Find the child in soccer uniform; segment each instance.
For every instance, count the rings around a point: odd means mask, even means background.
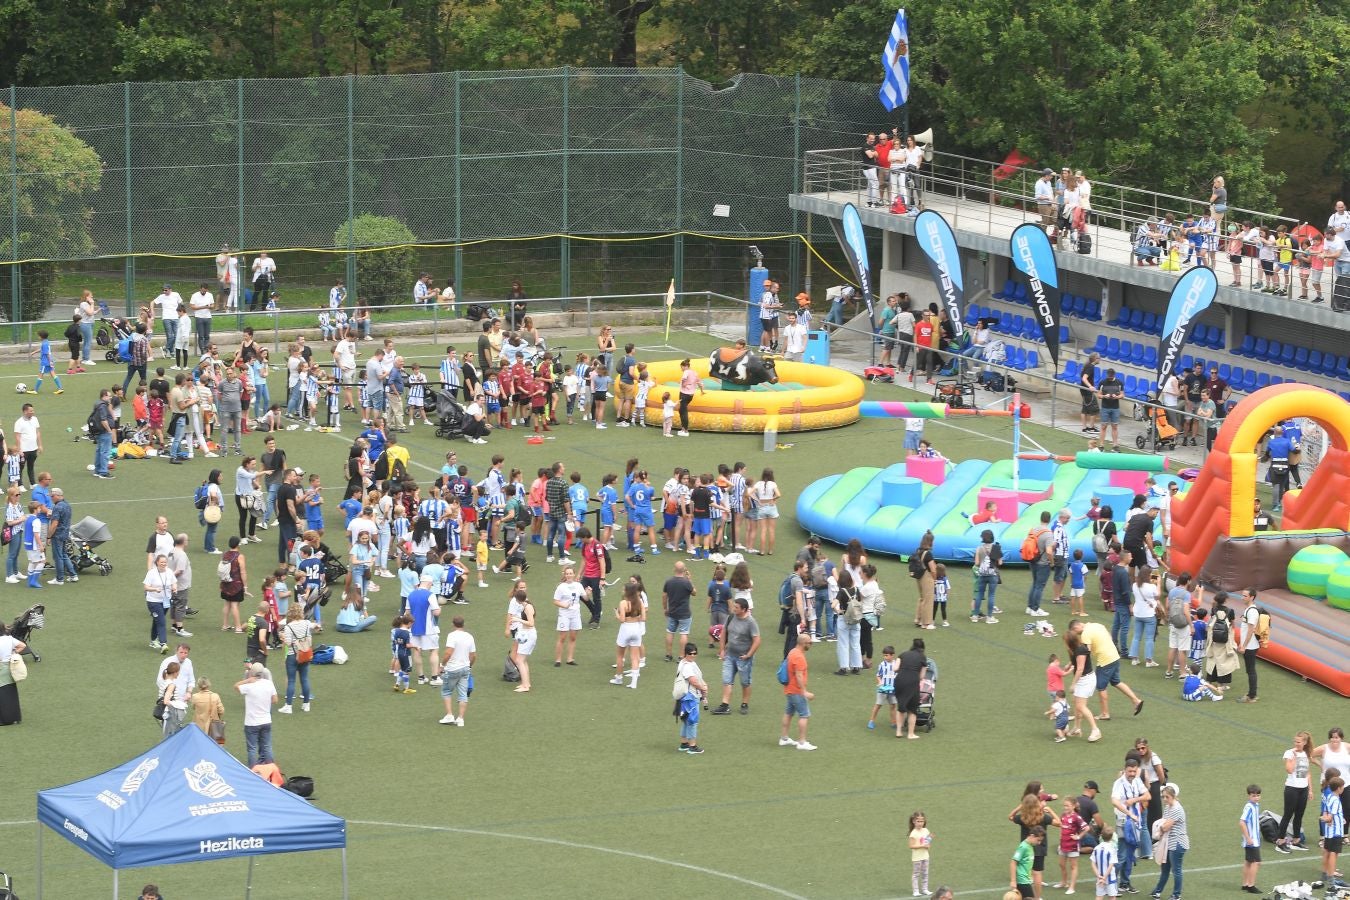
[[[16,441],[9,446],[10,451],[5,458],[6,472],[10,486],[21,486],[24,457]]]
[[[1069,566],[1071,615],[1086,616],[1085,605],[1085,591],[1088,569],[1083,559],[1084,555],[1082,549],[1075,549],[1073,553],[1072,561]]]
[[[412,365],[412,372],[408,379],[408,394],[407,398],[408,418],[410,423],[420,420],[425,424],[431,424],[426,413],[426,393],[428,381],[426,377],[421,371],[419,362]]]
[[[662,401],[662,425],[664,437],[672,437],[676,403],[672,400],[670,392],[663,392]]]
[[[149,395],[147,404],[148,414],[148,421],[152,440],[160,447],[167,446],[164,431],[165,419],[164,415],[166,406],[165,399],[156,391]]]
[[[498,418],[498,427],[510,428],[513,423],[511,419],[512,406],[518,387],[515,382],[515,375],[511,366],[502,366],[496,373],[500,404]]]
[[[411,642],[412,638],[410,627],[412,620],[407,614],[395,617],[391,631],[392,668],[395,672],[394,691],[398,693],[411,694],[417,691],[410,686],[411,662]]]
[[[322,489],[319,474],[311,474],[309,478],[309,486],[302,496],[302,501],[305,511],[306,529],[315,531],[322,537],[324,529]]]
[[[1343,848],[1345,831],[1345,821],[1342,800],[1342,796],[1345,782],[1342,776],[1331,777],[1324,785],[1319,818],[1321,825],[1323,857],[1322,868],[1327,900],[1339,895],[1338,881],[1336,877],[1338,856]]]
[[[326,310],[319,312],[317,318],[321,334],[321,340],[326,341],[334,340],[334,330],[330,313]]]
[[[633,408],[630,419],[633,424],[642,427],[646,427],[648,394],[655,381],[648,374],[646,363],[639,363],[637,368],[636,389]]]
[[[1207,611],[1201,607],[1194,611],[1194,617],[1191,627],[1191,644],[1189,658],[1194,663],[1202,663],[1207,639],[1208,625],[1206,621]]]
[[[439,373],[442,388],[453,396],[459,392],[463,384],[463,370],[454,347],[446,346],[446,357],[440,362]],[[469,399],[466,391],[465,400]]]
[[[527,378],[524,382],[529,400],[529,405],[534,432],[551,431],[547,415],[548,389],[549,383],[542,377]]]
[[[341,376],[340,371],[330,376],[325,383],[325,387],[327,411],[326,427],[336,430],[341,428],[340,415],[341,411],[340,382]]]
[[[1260,829],[1261,812],[1260,807],[1261,789],[1258,785],[1252,784],[1247,787],[1247,799],[1240,817],[1240,825],[1244,855],[1241,891],[1258,894],[1262,893],[1255,884],[1261,861],[1261,849],[1262,835]]]
[[[582,421],[589,421],[591,408],[589,387],[590,383],[591,364],[589,356],[584,353],[578,353],[573,371],[577,379],[577,393],[576,397],[577,405],[582,414]]]
[[[55,394],[63,393],[62,384],[60,378],[55,372],[52,360],[48,330],[38,330],[40,345],[29,352],[29,357],[37,355],[39,359],[39,373],[32,389],[28,390],[28,394],[37,394],[41,388],[44,375],[50,374],[56,387]]]
[[[600,542],[610,549],[617,549],[613,543],[613,534],[615,523],[615,506],[618,500],[618,495],[614,485],[617,480],[617,475],[611,473],[603,476],[601,488],[597,494],[596,499],[600,505],[600,523],[601,529]]]
[[[1188,670],[1189,674],[1182,681],[1181,691],[1183,700],[1192,701],[1199,701],[1203,700],[1220,701],[1224,699],[1222,694],[1215,692],[1205,683],[1201,677],[1202,664],[1198,662],[1192,662]]]
[[[308,420],[305,430],[310,431],[318,425],[316,415],[321,386],[317,367],[313,367],[304,383],[305,398]]]
[[[951,588],[950,582],[947,576],[945,565],[938,563],[935,568],[934,587],[934,611],[933,615],[935,620],[940,612],[943,627],[949,627],[947,614],[948,600]]]
[[[1044,715],[1052,720],[1054,724],[1055,735],[1054,742],[1059,743],[1067,740],[1066,732],[1068,727],[1069,715],[1069,707],[1065,697],[1065,691],[1061,689],[1055,692],[1055,698],[1051,706]]]
[[[323,561],[316,555],[313,547],[305,543],[301,548],[301,558],[296,566],[298,578],[303,576],[303,581],[297,585],[298,600],[304,603],[306,614],[312,613],[316,623],[321,620],[321,608],[318,603],[318,598],[323,586]]]
[[[1119,897],[1118,862],[1118,851],[1113,827],[1108,825],[1103,827],[1099,842],[1092,852],[1092,867],[1095,880],[1095,897]]]
[[[720,550],[724,536],[724,529],[728,508],[725,490],[727,480],[720,473],[708,487],[711,495],[711,505],[710,510],[712,530],[711,544],[712,550]]]
[[[485,405],[485,412],[488,419],[495,415],[500,418],[502,412],[501,387],[496,370],[488,369],[484,374],[483,388]]]
[[[490,548],[486,532],[480,530],[475,547],[475,559],[478,578],[477,587],[482,588],[488,587],[485,578],[490,562]]]
[[[344,309],[338,308],[332,315],[333,334],[335,339],[341,339],[347,336],[349,328],[349,317],[347,313]]]
[[[884,705],[889,707],[890,722],[896,731],[898,737],[901,733],[897,713],[897,702],[894,691],[894,682],[898,666],[893,646],[888,645],[882,649],[883,660],[876,667],[876,694],[874,707],[867,725],[869,730],[874,729],[877,715]]]
[[[917,454],[920,458],[931,459],[941,458],[941,454],[933,447],[929,441],[925,440],[920,440]]]

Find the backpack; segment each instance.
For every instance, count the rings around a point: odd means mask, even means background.
[[[986,576],[996,574],[996,562],[994,558],[993,547],[998,546],[994,543],[985,554],[976,569],[977,574]]]
[[[810,575],[812,587],[817,588],[823,588],[827,587],[827,578],[824,563],[820,562],[815,562],[810,569]]]
[[[1022,560],[1029,562],[1033,562],[1041,556],[1039,545],[1039,537],[1048,532],[1049,529],[1037,526],[1030,531],[1022,543],[1020,553]]]
[[[208,506],[209,492],[209,487],[206,482],[197,488],[193,496],[193,504],[195,509],[199,510],[203,510]]]
[[[514,683],[520,681],[521,677],[519,669],[513,661],[508,653],[506,657],[502,677],[503,681]]]
[[[1099,518],[1093,524],[1092,548],[1095,554],[1100,558],[1104,558],[1109,549],[1105,534],[1102,532],[1103,524]]]
[[[217,573],[218,579],[222,584],[234,581],[235,559],[223,559],[217,565]]]
[[[779,684],[785,686],[789,684],[788,658],[784,657],[778,668],[776,675]]]
[[[1270,644],[1271,616],[1264,610],[1260,610],[1258,614],[1258,619],[1255,631],[1255,635],[1259,643],[1259,647],[1263,649]]]
[[[1212,642],[1216,644],[1227,644],[1229,640],[1229,634],[1230,630],[1227,612],[1217,611],[1214,616],[1210,632]]]
[[[118,362],[129,363],[133,361],[131,346],[132,342],[130,338],[122,338],[117,343]]]
[[[792,586],[793,575],[789,575],[782,583],[779,594],[778,601],[781,610],[788,611],[794,609],[795,603],[795,592]]]
[[[1189,628],[1190,621],[1186,611],[1187,601],[1183,599],[1171,601],[1168,607],[1168,620],[1171,627],[1178,629]]]
[[[921,578],[928,571],[923,559],[922,553],[917,552],[910,556],[908,562],[908,570],[910,577],[917,579]]]
[[[840,596],[844,599],[843,610],[841,614],[846,625],[857,625],[863,618],[862,604],[857,590],[852,588],[850,593],[845,594],[841,591]]]

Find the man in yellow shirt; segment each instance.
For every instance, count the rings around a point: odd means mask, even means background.
[[[1085,623],[1074,618],[1069,625],[1069,632],[1080,636],[1083,643],[1088,646],[1092,653],[1100,705],[1098,720],[1109,720],[1108,689],[1114,684],[1133,704],[1133,714],[1137,716],[1141,711],[1144,703],[1120,677],[1120,654],[1108,629],[1100,623],[1091,622]]]
[[[384,451],[388,464],[388,477],[392,477],[396,464],[400,464],[404,472],[410,471],[410,454],[407,448],[398,442],[395,435],[390,434]]]

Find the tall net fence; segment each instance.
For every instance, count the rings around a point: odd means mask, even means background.
[[[113,299],[144,302],[167,280],[186,286],[214,279],[213,259],[223,245],[249,253],[266,250],[278,261],[278,285],[288,305],[309,305],[338,276],[353,273],[352,258],[385,242],[361,237],[349,224],[355,216],[386,216],[406,226],[418,265],[442,283],[454,276],[463,294],[493,296],[518,277],[535,296],[661,289],[672,275],[691,288],[738,292],[749,243],[755,243],[788,284],[799,283],[803,251],[804,217],[788,208],[787,195],[800,187],[802,152],[833,146],[869,127],[878,107],[871,86],[821,80],[745,74],[718,88],[674,70],[567,69],[558,70],[20,88],[0,93],[0,179],[7,227],[0,229],[0,287],[12,287],[15,264],[59,264],[61,297],[77,282]]]

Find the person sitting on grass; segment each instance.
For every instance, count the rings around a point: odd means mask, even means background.
[[[1199,701],[1203,700],[1220,701],[1224,699],[1223,695],[1212,690],[1201,678],[1201,664],[1197,662],[1190,664],[1187,676],[1183,679],[1181,689],[1182,699],[1188,701]]]

